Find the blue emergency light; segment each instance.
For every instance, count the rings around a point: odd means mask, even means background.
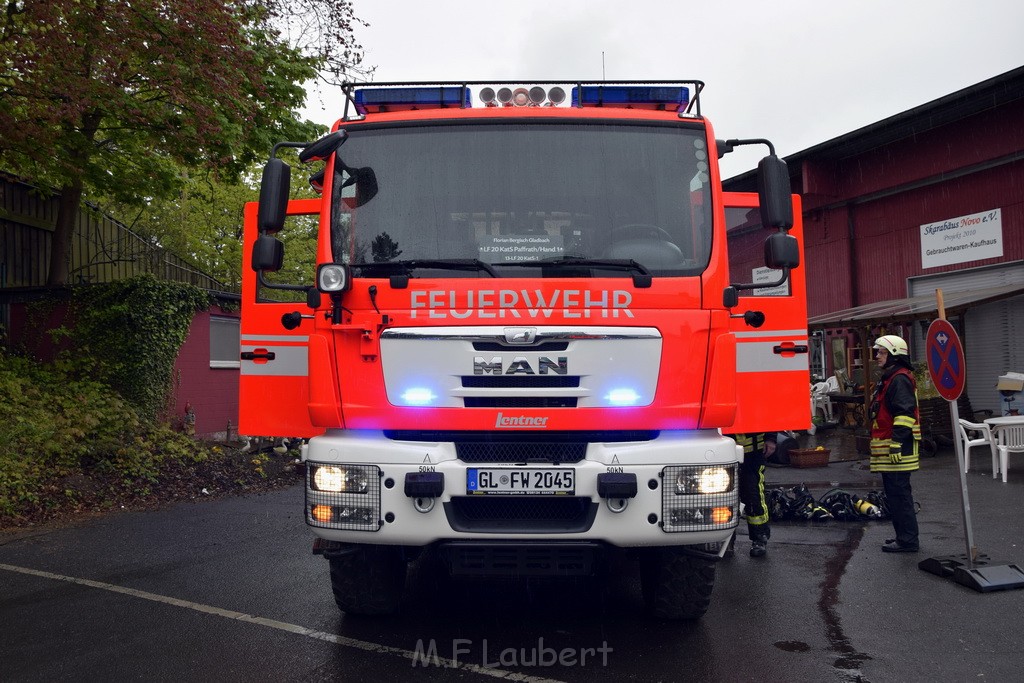
[[[357,111],[362,114],[404,110],[431,109],[450,107],[471,108],[471,96],[469,88],[458,86],[441,86],[439,87],[368,88],[355,90],[353,100]]]
[[[685,87],[645,86],[620,86],[587,85],[572,88],[572,106],[603,106],[645,109],[679,111],[685,109],[689,102],[689,89]]]

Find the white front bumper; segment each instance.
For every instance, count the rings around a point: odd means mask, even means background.
[[[386,438],[382,432],[338,431],[310,440],[304,456],[309,463],[372,465],[379,469],[379,486],[371,493],[380,495],[373,523],[359,530],[328,528],[312,519],[310,498],[331,503],[331,494],[311,491],[307,480],[306,521],[321,538],[341,542],[386,545],[424,546],[443,540],[513,540],[598,541],[621,547],[697,545],[727,541],[737,525],[738,509],[737,476],[727,494],[716,494],[716,505],[728,505],[734,510],[730,521],[685,531],[666,531],[667,501],[681,500],[664,495],[665,483],[674,491],[674,482],[663,481],[666,466],[712,465],[733,466],[741,459],[734,442],[712,430],[684,432],[664,432],[651,441],[588,443],[584,460],[557,465],[550,464],[468,463],[458,459],[454,442],[399,441]],[[557,529],[558,525],[530,524],[465,524],[456,510],[469,501],[477,508],[481,497],[498,507],[501,496],[467,496],[467,470],[472,467],[555,467],[575,469],[575,501],[589,510],[587,528]],[[444,474],[444,490],[427,512],[419,511],[428,506],[404,494],[406,473],[435,472]],[[609,472],[636,475],[637,493],[617,512],[622,500],[601,499],[598,494],[598,475]],[[516,496],[520,505],[552,496]],[[697,496],[682,497],[697,505]],[[349,494],[347,500],[359,499]]]

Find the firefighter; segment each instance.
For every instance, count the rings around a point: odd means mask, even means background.
[[[768,541],[770,537],[769,514],[764,491],[764,478],[766,457],[773,452],[776,445],[774,435],[768,436],[762,433],[755,434],[738,434],[732,435],[737,444],[743,447],[744,459],[739,472],[739,487],[740,499],[744,506],[748,527],[748,535],[751,542],[750,557],[762,557],[766,554]]]
[[[887,540],[881,549],[886,552],[917,552],[919,548],[918,527],[910,480],[911,473],[919,468],[919,443],[921,436],[915,380],[905,340],[895,335],[883,335],[876,340],[874,346],[877,364],[882,369],[882,377],[876,386],[870,409],[871,426],[870,471],[881,473],[886,501],[897,538]]]

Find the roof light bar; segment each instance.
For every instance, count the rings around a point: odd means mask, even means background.
[[[451,107],[471,107],[471,96],[469,88],[458,86],[436,87],[374,88],[359,89],[354,91],[354,103],[357,111],[362,114],[404,110],[433,109]]]
[[[689,103],[689,89],[685,87],[641,86],[618,86],[587,85],[580,87],[574,87],[572,91],[572,106],[606,106],[642,109],[683,111]]]
[[[698,80],[654,81],[591,81],[567,79],[562,81],[545,80],[522,83],[502,81],[347,83],[342,86],[346,96],[344,118],[348,121],[354,104],[355,116],[393,111],[449,108],[468,109],[474,107],[470,88],[479,88],[476,106],[495,107],[594,107],[644,109],[677,113],[681,116],[701,117],[699,96],[705,84]]]

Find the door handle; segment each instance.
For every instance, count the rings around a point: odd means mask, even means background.
[[[774,346],[772,351],[776,354],[793,353],[808,353],[809,349],[808,345],[795,345],[790,342],[784,342],[783,344]]]
[[[261,349],[253,352],[249,351],[240,353],[241,360],[249,360],[253,361],[260,360],[269,361],[274,360],[276,356],[275,352]]]

